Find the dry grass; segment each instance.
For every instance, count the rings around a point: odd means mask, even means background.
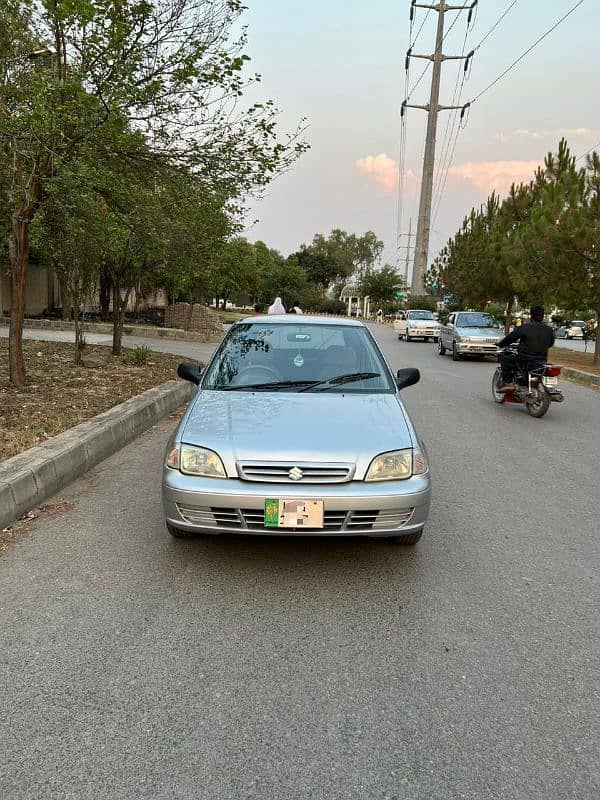
[[[600,375],[600,366],[594,366],[593,361],[594,357],[593,352],[587,353],[554,347],[549,351],[549,362],[581,370],[593,374]]]
[[[21,389],[16,389],[8,383],[8,340],[0,339],[0,460],[19,453],[144,391],[176,377],[176,369],[181,357],[151,352],[144,367],[127,363],[132,351],[125,351],[122,357],[111,356],[109,347],[97,346],[86,348],[85,355],[96,354],[108,362],[106,367],[93,369],[74,366],[73,344],[25,340],[24,347],[27,371],[27,384]]]

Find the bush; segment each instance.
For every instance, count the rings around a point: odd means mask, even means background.
[[[141,345],[136,347],[131,355],[127,360],[128,363],[138,366],[145,366],[147,362],[151,352],[149,348],[145,345]]]
[[[323,313],[346,315],[347,313],[347,303],[340,300],[332,299],[322,299],[312,310]]]

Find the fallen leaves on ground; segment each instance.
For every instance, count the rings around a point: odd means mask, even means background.
[[[15,388],[8,382],[8,340],[0,339],[0,459],[5,459],[60,433],[130,398],[176,377],[176,369],[181,357],[152,352],[143,367],[127,363],[132,351],[123,349],[123,356],[112,356],[109,347],[101,346],[86,347],[85,353],[101,356],[107,363],[106,367],[94,369],[74,365],[74,347],[71,343],[24,340],[24,348],[28,382],[20,389]]]

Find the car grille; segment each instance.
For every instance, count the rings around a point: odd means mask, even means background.
[[[337,511],[331,510],[324,512],[324,524],[323,533],[347,531],[353,533],[370,530],[375,531],[402,528],[408,523],[414,512],[414,508],[378,511],[374,510]],[[205,508],[177,505],[179,512],[184,520],[190,524],[204,528],[219,528],[232,530],[241,529],[272,532],[273,528],[266,528],[264,524],[264,511],[260,509]],[[310,530],[304,528],[284,530]]]
[[[256,482],[304,484],[303,483],[319,484],[328,483],[341,483],[351,480],[354,474],[355,465],[345,463],[321,463],[289,462],[254,462],[246,461],[237,463],[238,474],[241,479]],[[296,468],[302,471],[302,477],[298,480],[292,480],[289,473]]]

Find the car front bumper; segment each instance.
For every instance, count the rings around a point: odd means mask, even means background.
[[[457,344],[457,349],[460,354],[466,355],[471,354],[497,355],[500,351],[497,345],[495,344],[483,342],[479,343],[469,342],[463,342],[459,341]]]
[[[320,484],[256,483],[234,479],[208,479],[184,475],[176,470],[164,468],[162,494],[164,511],[167,522],[186,531],[217,534],[226,533],[290,536],[296,535],[315,536],[387,536],[407,534],[422,530],[428,517],[431,494],[429,473],[403,481],[372,483],[353,481],[342,484]],[[276,529],[264,527],[264,500],[276,497],[288,499],[324,500],[324,529]]]
[[[439,329],[433,328],[407,328],[407,335],[416,338],[439,338]]]

